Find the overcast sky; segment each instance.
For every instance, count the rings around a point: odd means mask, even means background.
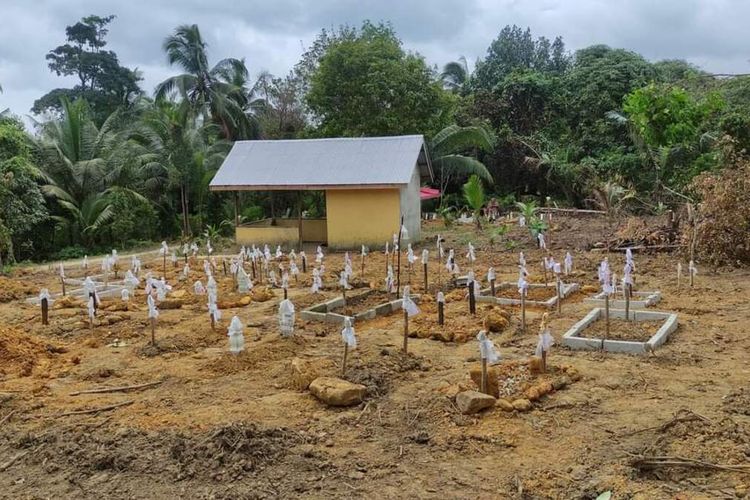
[[[211,63],[225,57],[244,57],[252,75],[266,69],[281,76],[290,69],[321,28],[349,24],[359,25],[363,19],[391,21],[407,49],[420,52],[430,64],[442,65],[463,55],[471,62],[484,55],[488,46],[506,23],[530,27],[534,36],[563,37],[569,51],[597,43],[634,50],[650,59],[683,58],[715,73],[750,73],[750,37],[747,30],[750,8],[749,0],[353,0],[237,0],[219,3],[206,0],[0,0],[0,83],[5,91],[0,96],[0,110],[9,107],[15,114],[27,115],[35,99],[54,88],[74,85],[48,71],[44,54],[64,41],[65,27],[90,14],[118,16],[110,27],[108,47],[117,53],[123,65],[142,71],[142,87],[150,93],[156,84],[179,70],[168,67],[160,43],[178,24],[197,23],[208,43]]]

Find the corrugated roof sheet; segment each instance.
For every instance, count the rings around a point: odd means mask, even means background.
[[[288,189],[332,186],[389,185],[399,185],[408,184],[424,146],[424,138],[420,135],[408,136],[286,140],[237,141],[209,185],[214,190],[255,189]],[[423,161],[429,161],[423,156]]]

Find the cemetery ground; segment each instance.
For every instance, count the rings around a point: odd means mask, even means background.
[[[678,290],[675,269],[679,255],[635,252],[637,290],[661,290],[663,299],[650,310],[677,312],[680,325],[663,346],[646,355],[572,351],[562,346],[562,335],[593,308],[582,300],[599,292],[596,267],[606,253],[590,248],[610,237],[611,225],[595,217],[558,217],[553,224],[549,251],[559,262],[569,250],[575,259],[571,280],[582,285],[556,309],[528,308],[526,332],[520,331],[519,307],[477,304],[477,316],[470,316],[464,290],[446,289],[446,329],[435,329],[438,265],[443,284],[449,277],[435,255],[435,234],[443,234],[463,273],[471,267],[464,257],[469,240],[476,246],[475,272],[485,288],[487,267],[494,265],[499,281],[517,281],[518,251],[525,251],[531,282],[543,282],[540,252],[526,230],[516,227],[490,242],[491,227],[478,234],[471,225],[444,228],[438,221],[425,224],[425,241],[414,249],[429,248],[429,292],[417,303],[422,313],[411,319],[407,354],[402,353],[403,317],[400,311],[355,324],[358,347],[350,351],[345,379],[368,388],[362,403],[347,407],[328,407],[304,388],[317,376],[340,377],[343,347],[339,324],[301,320],[302,309],[341,295],[336,283],[344,262],[342,252],[326,252],[325,289],[317,296],[309,292],[315,249],[308,249],[308,273],[290,281],[289,296],[298,311],[293,338],[279,335],[277,307],[283,293],[256,281],[251,294],[237,294],[233,279],[216,270],[221,319],[212,331],[204,297],[193,295],[192,282],[205,279],[200,262],[195,262],[190,280],[177,281],[183,267],[168,265],[167,280],[174,288],[160,308],[153,347],[142,283],[126,305],[117,297],[104,299],[92,329],[88,322],[85,302],[52,305],[47,326],[42,326],[39,306],[25,302],[43,287],[59,293],[58,271],[43,266],[18,270],[0,283],[0,498],[263,498],[286,497],[349,498],[594,498],[609,490],[615,498],[735,498],[750,494],[750,272],[702,266],[692,289],[684,277]],[[478,387],[469,374],[480,366],[476,335],[488,314],[498,323],[489,335],[501,356],[496,381],[502,394],[530,401],[530,406],[500,405],[475,414],[462,414],[454,398],[458,392]],[[528,363],[536,347],[539,322],[546,311],[555,341],[548,358],[549,379],[537,376],[544,390],[525,391],[532,377]],[[386,272],[382,247],[367,255],[365,282],[382,291]],[[244,323],[245,349],[239,356],[228,353],[227,327],[234,314]],[[417,263],[411,277],[413,294],[423,294],[422,267]],[[161,276],[162,259],[143,256],[144,270]],[[624,252],[610,252],[611,269],[621,275]],[[359,252],[352,252],[354,282],[361,281]],[[401,284],[408,282],[405,257],[402,253]],[[99,388],[124,390],[86,393]],[[68,276],[84,275],[71,267]]]

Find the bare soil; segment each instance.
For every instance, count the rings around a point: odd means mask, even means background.
[[[281,338],[276,315],[281,291],[245,296],[236,292],[231,278],[219,274],[219,300],[228,304],[216,329],[211,331],[205,297],[192,296],[192,282],[204,278],[196,261],[189,281],[179,281],[177,268],[166,272],[181,308],[160,310],[156,348],[152,348],[142,288],[133,296],[133,308],[104,307],[92,331],[85,323],[85,304],[75,302],[50,310],[50,326],[41,326],[39,308],[16,298],[0,306],[0,498],[435,498],[592,499],[607,490],[616,498],[667,499],[742,498],[750,485],[750,406],[748,354],[750,350],[750,271],[717,271],[704,266],[693,287],[676,288],[674,255],[636,253],[638,287],[663,292],[658,310],[678,312],[680,327],[654,354],[639,356],[573,351],[560,347],[562,334],[591,310],[578,293],[565,300],[561,313],[549,311],[549,327],[557,342],[549,354],[548,365],[576,371],[581,380],[533,400],[530,412],[507,412],[494,409],[470,416],[460,414],[452,398],[458,390],[478,387],[468,373],[480,366],[475,338],[487,311],[481,304],[473,317],[461,292],[446,303],[448,329],[468,341],[435,342],[430,338],[409,338],[408,354],[402,353],[403,317],[395,314],[355,325],[359,346],[350,352],[346,379],[366,385],[369,394],[360,406],[330,409],[291,383],[293,358],[321,364],[321,374],[339,376],[342,348],[339,325],[297,322],[294,338]],[[502,239],[468,226],[445,227],[432,221],[424,227],[425,244],[434,262],[434,236],[440,233],[464,270],[467,242],[477,246],[476,276],[483,278],[489,265],[496,268],[499,281],[516,281],[518,251],[524,251],[530,263],[542,258],[527,230],[513,226]],[[568,250],[574,255],[574,275],[567,280],[597,288],[596,267],[603,255],[592,247],[614,235],[619,226],[600,218],[554,217],[549,252],[560,261]],[[507,308],[513,314],[506,329],[490,335],[501,355],[499,382],[510,399],[546,381],[524,370],[536,346],[542,310],[527,311],[527,332],[519,331],[518,308]],[[37,294],[41,286],[60,291],[55,271],[44,266],[19,271],[8,280],[26,296]],[[337,296],[335,272],[329,272],[322,294],[311,295],[308,274],[288,291],[297,307]],[[235,313],[244,323],[246,350],[236,357],[228,353],[227,326]],[[383,249],[371,250],[364,281],[382,287],[384,275]],[[435,315],[434,287],[419,302],[423,314],[412,319],[414,328]],[[161,384],[129,391],[71,395],[74,391],[157,382]],[[343,268],[343,254],[330,252],[326,257],[327,269]],[[162,259],[144,260],[144,266],[159,274]],[[623,255],[609,254],[613,269],[623,267]],[[532,281],[540,282],[541,269],[530,267]],[[430,283],[437,283],[437,265],[430,265]],[[416,272],[413,291],[422,292]]]
[[[609,333],[607,334],[605,318],[601,319],[590,324],[583,332],[583,336],[591,338],[605,338],[609,340],[615,340],[639,342],[647,342],[659,329],[665,320],[655,321],[626,321],[622,319],[618,319],[610,318],[609,325]]]

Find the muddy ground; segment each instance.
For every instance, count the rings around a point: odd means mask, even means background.
[[[326,374],[337,376],[343,349],[338,326],[298,321],[293,339],[280,338],[275,311],[281,292],[267,300],[261,290],[247,299],[232,291],[232,280],[220,275],[219,301],[225,308],[216,330],[211,329],[204,297],[193,297],[190,284],[199,277],[197,270],[188,282],[178,284],[175,269],[167,272],[179,310],[162,308],[152,348],[142,287],[129,309],[108,299],[91,329],[82,303],[50,311],[50,326],[41,326],[39,309],[18,299],[44,286],[59,292],[57,276],[46,268],[17,271],[3,286],[11,286],[0,304],[0,495],[4,498],[530,498],[593,498],[608,490],[617,498],[735,498],[745,496],[750,485],[750,274],[747,270],[718,272],[701,266],[694,288],[677,289],[674,254],[636,255],[638,290],[662,290],[663,299],[654,309],[679,313],[679,328],[655,354],[640,356],[571,351],[560,346],[563,333],[591,309],[581,301],[596,287],[596,266],[603,255],[590,249],[617,228],[598,218],[557,218],[551,240],[551,254],[560,261],[569,249],[576,259],[573,280],[587,288],[564,300],[561,314],[550,310],[550,329],[557,342],[547,360],[554,370],[569,366],[582,376],[577,382],[539,398],[528,412],[492,410],[473,416],[461,415],[452,399],[457,390],[475,387],[468,373],[479,366],[475,336],[488,310],[482,303],[471,317],[462,290],[447,293],[446,316],[451,330],[461,341],[439,341],[429,336],[409,339],[409,355],[401,353],[403,325],[400,313],[355,325],[359,344],[350,355],[346,379],[367,385],[369,395],[361,406],[329,409],[296,384],[289,364],[296,356]],[[431,250],[430,293],[419,302],[425,316],[435,314],[434,294],[438,277],[433,241],[438,232],[446,237],[445,248],[455,248],[459,266],[466,271],[466,244],[471,240],[477,247],[476,275],[484,279],[488,265],[495,266],[499,281],[517,280],[517,251],[526,252],[532,282],[542,282],[541,256],[527,232],[515,227],[502,237],[467,226],[447,228],[432,222],[425,229],[425,245]],[[529,308],[527,333],[520,332],[519,308],[503,307],[512,317],[491,336],[505,362],[523,370],[534,351],[542,309]],[[309,275],[289,290],[298,310],[339,294],[332,289],[343,266],[343,254],[327,254],[326,290],[317,297],[309,293]],[[246,352],[238,356],[229,355],[226,328],[234,313],[245,323]],[[383,288],[385,267],[381,248],[368,257],[365,282]],[[78,390],[155,383],[132,391],[72,395]],[[623,255],[610,253],[613,269],[622,269]],[[422,293],[421,274],[415,272],[412,292]],[[510,378],[500,384],[504,395],[512,384]],[[143,262],[158,272],[160,260]]]

